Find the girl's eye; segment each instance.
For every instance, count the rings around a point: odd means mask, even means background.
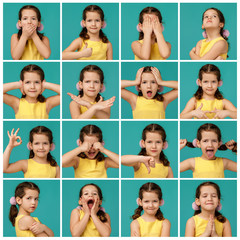
[[[98,84],[99,82],[100,81],[96,81],[94,82]]]
[[[34,199],[37,201],[40,199],[36,198]]]
[[[146,84],[146,81],[142,81],[142,84]]]
[[[153,81],[150,83],[154,84],[157,82]]]

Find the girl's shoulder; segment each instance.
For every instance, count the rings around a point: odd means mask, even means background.
[[[17,39],[18,35],[19,34],[15,33],[11,36],[11,39]]]
[[[194,216],[193,216],[187,220],[186,226],[191,227],[195,227],[195,225]]]
[[[166,218],[164,219],[162,224],[164,225],[162,226],[171,226],[171,222],[167,219]]]
[[[80,217],[80,212],[78,208],[76,208],[72,210],[71,215],[71,216],[74,215],[74,216],[79,215]]]
[[[130,225],[132,227],[139,227],[140,226],[138,220],[136,219],[132,221]]]
[[[31,226],[35,221],[33,217],[29,216],[24,216],[19,220],[18,225],[18,227],[22,230],[26,230],[30,228]]]

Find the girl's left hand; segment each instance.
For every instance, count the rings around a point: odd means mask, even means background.
[[[67,93],[71,98],[72,100],[78,104],[86,107],[89,108],[92,106],[91,103],[85,100],[84,100],[79,96],[77,96],[71,93]]]
[[[97,215],[98,210],[99,212],[100,206],[99,208],[100,202],[98,195],[95,199],[93,206],[91,209],[91,217],[93,215]]]
[[[43,93],[46,88],[46,80],[44,79],[41,84],[42,90],[41,91],[41,95]]]
[[[113,106],[113,102],[114,102],[116,97],[115,96],[107,100],[103,101],[103,99],[104,98],[100,97],[100,100],[95,104],[91,106],[95,108],[98,110],[102,110],[110,107]]]
[[[154,16],[153,20],[152,18],[153,31],[155,35],[158,33],[162,33],[162,25],[159,21],[159,18],[156,16]]]
[[[158,85],[161,85],[163,81],[159,70],[155,67],[151,67],[152,74],[153,74],[156,80]]]
[[[101,153],[104,149],[104,148],[102,144],[103,143],[97,142],[96,141],[93,145],[93,147],[95,150],[99,150]]]
[[[231,150],[234,148],[235,141],[233,140],[231,140],[226,143],[225,144],[228,149]]]
[[[212,111],[212,113],[216,113],[213,119],[223,119],[229,116],[229,111],[227,110],[220,110],[214,109],[216,110]]]
[[[28,229],[35,235],[37,235],[43,232],[44,232],[44,228],[43,224],[42,224],[38,222],[33,222],[35,223],[32,223],[31,227]]]
[[[210,215],[210,217],[212,224],[212,228],[211,237],[219,237],[217,233],[216,232],[215,224],[213,215]]]

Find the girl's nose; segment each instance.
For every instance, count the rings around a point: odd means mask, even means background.
[[[91,82],[90,85],[92,88],[94,86],[94,82]]]

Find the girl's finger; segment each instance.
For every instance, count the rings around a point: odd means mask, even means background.
[[[18,128],[15,133],[14,135],[16,136],[20,129]]]
[[[11,136],[12,136],[14,132],[14,127],[11,132]]]
[[[10,138],[11,137],[9,131],[7,131],[8,137]]]

